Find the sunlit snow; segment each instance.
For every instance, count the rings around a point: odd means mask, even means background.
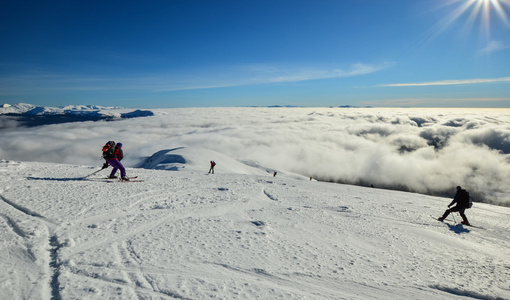
[[[144,182],[120,182],[105,179],[109,169],[82,179],[100,168],[95,166],[0,160],[0,238],[0,299],[369,299],[510,299],[510,241],[508,237],[510,208],[478,203],[466,213],[475,227],[457,225],[458,215],[443,223],[432,218],[442,214],[451,199],[402,192],[320,182],[280,169],[275,177],[272,170],[253,164],[247,165],[225,155],[201,148],[182,147],[160,150],[147,160],[145,168],[128,168],[127,173]],[[209,160],[215,158],[218,164],[214,175],[207,174]]]

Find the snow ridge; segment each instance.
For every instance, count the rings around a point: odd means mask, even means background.
[[[74,106],[70,105],[61,107],[43,107],[25,103],[20,103],[13,105],[7,104],[3,104],[0,108],[0,114],[36,115],[45,115],[68,114],[84,114],[94,112],[113,110],[120,110],[124,108],[116,106],[110,107],[105,107],[93,105],[82,105]]]

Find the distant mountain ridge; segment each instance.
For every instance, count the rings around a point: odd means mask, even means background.
[[[23,103],[19,103],[14,105],[6,104],[0,105],[0,118],[5,119],[0,121],[0,129],[19,127],[31,127],[51,124],[55,124],[73,122],[96,121],[104,120],[107,121],[112,121],[129,118],[145,117],[154,115],[153,111],[145,110],[132,110],[117,106],[107,107],[92,105],[71,105],[60,107],[44,107]]]
[[[124,108],[118,106],[110,107],[105,107],[93,105],[76,105],[78,106],[71,105],[60,107],[43,107],[25,103],[19,103],[13,105],[7,104],[3,104],[0,108],[0,114],[7,114],[30,115],[45,115],[68,114],[84,114],[101,111],[119,110]]]

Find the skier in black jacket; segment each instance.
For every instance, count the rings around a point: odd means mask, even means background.
[[[452,212],[459,212],[459,213],[463,220],[461,223],[466,225],[470,225],[464,213],[465,209],[469,208],[469,195],[467,191],[463,189],[459,186],[456,187],[457,191],[452,202],[448,205],[449,209],[447,209],[443,215],[437,220],[442,221]],[[450,207],[455,204],[456,202],[457,204],[455,207],[451,208]]]

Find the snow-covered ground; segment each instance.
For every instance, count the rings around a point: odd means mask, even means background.
[[[451,199],[394,191],[320,182],[281,170],[273,177],[273,170],[253,164],[248,165],[210,150],[190,147],[157,150],[142,168],[127,168],[128,174],[144,181],[124,183],[104,179],[109,171],[104,170],[86,179],[81,178],[99,169],[95,166],[0,160],[0,299],[373,299],[510,299],[510,208],[478,203],[466,213],[474,227],[455,225],[460,217],[441,223],[431,218],[441,215]],[[217,161],[214,175],[207,175],[210,157]]]

